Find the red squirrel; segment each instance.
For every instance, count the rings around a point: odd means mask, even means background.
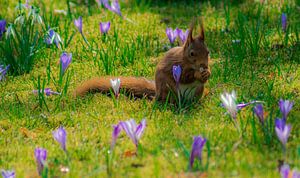
[[[197,98],[202,96],[204,89],[204,85],[210,76],[211,73],[208,65],[209,57],[209,52],[205,43],[204,42],[204,29],[201,23],[201,31],[197,37],[193,38],[193,30],[194,26],[193,23],[190,27],[187,39],[183,46],[171,48],[164,57],[158,64],[156,68],[155,81],[152,81],[142,77],[110,77],[110,76],[94,78],[84,82],[82,85],[78,86],[74,92],[74,97],[83,96],[87,93],[92,92],[99,92],[108,93],[111,88],[110,79],[117,78],[121,79],[121,88],[133,95],[140,98],[142,97],[155,98],[159,101],[165,102],[170,92],[177,93],[178,88],[183,95],[187,89],[189,94],[182,97]],[[176,89],[176,83],[173,77],[172,69],[174,65],[181,65],[182,71],[178,87]],[[175,101],[171,97],[170,102]]]

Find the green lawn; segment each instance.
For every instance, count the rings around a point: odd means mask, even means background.
[[[274,0],[267,1],[263,4],[246,0],[228,4],[216,1],[199,3],[160,2],[136,1],[121,1],[121,9],[124,19],[104,8],[99,8],[97,4],[92,4],[89,8],[83,4],[71,4],[72,20],[68,16],[54,13],[54,9],[67,10],[67,2],[55,0],[41,2],[34,0],[31,4],[40,7],[40,13],[46,26],[51,26],[65,42],[65,34],[71,35],[74,31],[75,36],[66,48],[58,49],[54,46],[37,51],[35,64],[30,72],[15,77],[10,70],[5,81],[0,81],[0,169],[15,169],[17,177],[37,177],[34,149],[39,146],[48,150],[48,177],[200,177],[280,177],[278,170],[278,160],[282,160],[292,168],[300,168],[300,54],[299,30],[300,18],[299,10],[300,4],[291,0],[283,2]],[[193,18],[201,16],[204,20],[206,44],[210,50],[212,75],[206,86],[207,90],[204,97],[198,102],[184,109],[180,109],[173,106],[161,104],[145,99],[131,99],[122,94],[117,101],[103,94],[88,95],[84,98],[75,99],[72,94],[74,90],[81,82],[96,76],[143,76],[154,80],[155,67],[170,45],[165,32],[167,27],[187,29]],[[266,112],[266,120],[270,125],[269,135],[265,137],[260,123],[253,113],[253,104],[240,111],[237,118],[237,123],[242,124],[243,131],[239,132],[235,127],[230,117],[221,105],[220,95],[225,91],[230,92],[236,90],[238,102],[248,102],[254,100],[262,101]],[[137,156],[131,154],[136,148],[123,131],[118,139],[112,157],[107,156],[111,141],[112,125],[133,118],[138,122],[146,117],[147,126],[140,140],[141,147]],[[59,73],[59,59],[63,50],[74,55],[66,75],[70,76],[66,92],[61,96],[44,96],[44,102],[31,92],[37,88],[38,80],[55,91],[63,89],[49,75],[56,77]],[[282,98],[296,102],[286,121],[292,125],[285,155],[274,130],[275,117],[281,117],[277,102]],[[203,161],[199,169],[189,170],[189,152],[195,135],[202,135],[209,141],[203,150]],[[17,15],[16,7],[18,0],[0,0],[1,7],[0,18],[12,23]],[[52,131],[56,129],[61,125],[67,130],[67,156],[62,150],[59,145],[53,138]],[[83,16],[83,33],[90,45],[89,47],[75,27],[73,19]],[[99,22],[111,21],[111,28],[106,37],[99,33]],[[283,12],[287,14],[288,29],[285,34],[281,27],[281,16]],[[69,173],[61,173],[60,167],[69,167]],[[238,44],[231,42],[238,39],[242,41]],[[3,56],[0,51],[0,65]],[[44,25],[39,25],[40,32]]]

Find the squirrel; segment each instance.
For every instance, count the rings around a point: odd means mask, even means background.
[[[177,93],[178,88],[182,95],[187,89],[189,94],[184,96],[185,97],[194,98],[203,96],[204,86],[211,74],[208,64],[209,60],[209,51],[204,41],[204,29],[202,23],[200,33],[197,37],[193,38],[193,33],[194,23],[190,26],[187,39],[183,46],[171,48],[165,55],[163,59],[159,62],[156,68],[155,81],[149,80],[143,77],[110,77],[110,76],[94,78],[86,81],[75,89],[74,94],[75,97],[82,96],[90,92],[97,92],[108,93],[111,88],[110,79],[119,78],[121,82],[121,88],[138,98],[145,97],[152,99],[154,98],[158,101],[166,102],[169,92]],[[181,65],[182,71],[178,86],[176,89],[176,83],[173,77],[172,69],[174,65]],[[170,102],[174,102],[174,98],[170,97]]]

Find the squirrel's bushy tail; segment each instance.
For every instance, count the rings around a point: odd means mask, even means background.
[[[155,97],[155,82],[142,77],[97,77],[99,78],[95,78],[88,80],[84,82],[79,86],[75,89],[74,94],[75,97],[81,97],[91,92],[92,93],[99,92],[103,93],[107,93],[112,89],[111,86],[110,79],[114,79],[119,78],[121,82],[121,89],[125,89],[126,92],[128,92],[134,96],[139,98],[146,97],[151,98],[151,99]]]

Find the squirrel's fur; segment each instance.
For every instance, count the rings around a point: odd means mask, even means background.
[[[179,90],[183,88],[193,89],[189,86],[195,87],[193,91],[194,92],[192,97],[201,97],[204,90],[204,85],[210,76],[210,70],[208,64],[209,56],[209,52],[204,42],[204,30],[202,24],[200,34],[194,38],[192,37],[194,25],[192,24],[189,30],[189,33],[186,41],[182,47],[177,47],[170,49],[156,67],[155,82],[146,79],[142,77],[102,77],[96,78],[86,81],[75,90],[74,95],[77,96],[83,96],[89,92],[103,92],[107,93],[111,88],[110,79],[119,78],[121,82],[121,88],[126,90],[136,97],[145,97],[151,98],[155,97],[158,101],[165,101],[170,91],[174,93],[177,91],[175,82],[172,71],[174,65],[180,65],[182,69],[181,77],[179,83]]]

